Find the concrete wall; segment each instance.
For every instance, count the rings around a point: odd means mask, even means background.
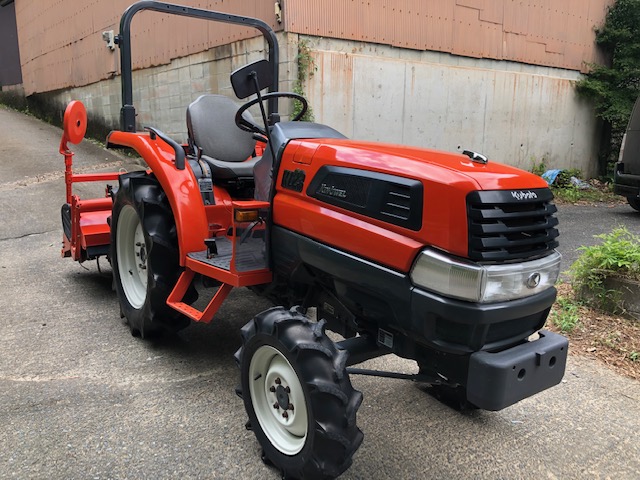
[[[529,170],[533,165],[544,161],[549,168],[578,168],[586,175],[596,175],[599,128],[590,106],[578,100],[574,91],[574,83],[581,75],[575,71],[527,65],[513,62],[470,58],[435,52],[423,52],[367,43],[314,37],[302,37],[310,46],[316,67],[305,88],[317,122],[328,124],[352,138],[421,146],[449,151],[469,149],[481,152],[491,159]],[[251,61],[265,57],[262,38],[253,38],[174,60],[170,64],[134,71],[134,103],[138,114],[138,128],[148,125],[161,129],[179,141],[186,141],[186,107],[202,93],[221,93],[234,98],[229,81],[229,72]],[[60,111],[72,99],[83,100],[88,110],[91,122],[102,122],[111,128],[118,128],[121,103],[120,78],[111,79],[49,95]],[[280,89],[291,91],[297,74],[298,34],[278,33],[281,48]],[[287,114],[288,104],[283,100],[280,111]]]
[[[186,108],[191,102],[204,93],[218,93],[227,95],[239,104],[243,103],[234,96],[229,77],[231,72],[247,63],[264,58],[266,54],[263,39],[260,37],[236,42],[232,44],[213,48],[207,51],[176,59],[166,65],[133,71],[134,104],[137,115],[137,127],[139,131],[144,126],[154,126],[181,142],[186,142],[187,137],[186,118]],[[62,110],[70,100],[81,100],[86,106],[90,122],[104,122],[108,128],[119,128],[119,119],[121,104],[121,87],[120,76],[112,79],[100,81],[86,86],[69,89],[48,97]],[[280,90],[292,90],[292,80],[296,74],[297,35],[289,36],[281,33],[277,35],[280,45]],[[289,111],[286,101],[281,101],[280,112],[285,114]],[[259,115],[259,111],[255,111],[253,115]]]
[[[476,59],[429,51],[423,52],[367,43],[305,36],[317,66],[307,83],[307,95],[314,110],[316,121],[328,124],[352,138],[381,141],[427,147],[450,151],[468,149],[481,152],[493,160],[527,169],[543,160],[550,168],[579,168],[586,175],[596,174],[599,133],[598,125],[590,106],[576,98],[574,83],[581,75],[575,71],[503,61]]]

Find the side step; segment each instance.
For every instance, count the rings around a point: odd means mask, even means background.
[[[264,233],[264,222],[268,214],[269,203],[256,201],[233,201],[231,215],[231,236],[221,235],[205,241],[206,250],[187,253],[183,260],[185,269],[167,299],[167,305],[196,322],[210,323],[223,302],[234,287],[243,287],[271,283],[272,275],[268,265],[266,250],[266,237]],[[191,284],[196,273],[215,280],[221,284],[205,309],[201,311],[183,302],[184,297]],[[260,235],[253,236],[257,231]]]
[[[232,285],[223,282],[203,312],[181,301],[182,300],[193,279],[195,272],[191,270],[187,269],[181,275],[173,290],[167,299],[167,305],[191,319],[198,322],[210,323],[217,311],[232,289]]]

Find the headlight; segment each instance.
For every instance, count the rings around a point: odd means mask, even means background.
[[[480,303],[488,303],[518,299],[536,294],[553,286],[557,280],[560,270],[561,255],[557,252],[540,259],[520,263],[499,265],[481,265],[467,260],[454,258],[434,250],[426,249],[420,253],[411,271],[411,279],[414,284],[449,297]]]

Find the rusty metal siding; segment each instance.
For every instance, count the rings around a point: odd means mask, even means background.
[[[614,0],[329,0],[286,0],[285,29],[296,33],[383,44],[419,50],[433,50],[471,57],[514,61],[586,72],[588,63],[602,61],[595,47],[594,27],[602,24],[608,7]]]
[[[283,4],[286,31],[303,34],[383,44],[417,50],[431,50],[472,57],[505,60],[584,71],[589,63],[603,60],[595,48],[593,27],[602,24],[608,7],[614,0],[285,0]],[[117,53],[109,52],[101,38],[103,30],[118,31],[120,15],[133,0],[43,0],[37,1],[15,0],[15,8],[24,88],[27,94],[89,84],[111,76],[118,71]],[[255,30],[150,12],[140,12],[132,24],[133,64],[136,69],[169,63],[173,59],[255,36]],[[185,5],[257,17],[267,21],[278,31],[282,27],[275,22],[273,2],[268,0],[180,0]]]
[[[111,52],[102,39],[102,32],[108,30],[119,31],[120,16],[134,0],[41,0],[37,2],[28,0],[16,0],[15,5],[25,94],[29,94],[85,85],[110,77],[119,70],[118,52]],[[254,29],[214,23],[203,20],[168,15],[155,12],[144,11],[137,14],[132,23],[132,57],[134,69],[169,63],[173,59],[204,51],[213,47],[257,36]],[[262,0],[247,0],[232,2],[221,0],[180,0],[180,4],[206,9],[255,17],[270,23],[275,30],[281,30],[275,19],[273,2]]]

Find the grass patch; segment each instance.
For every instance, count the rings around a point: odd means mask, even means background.
[[[551,321],[561,332],[566,333],[572,332],[578,324],[580,319],[579,310],[580,304],[571,298],[559,296],[556,301],[554,308],[551,313]]]
[[[624,202],[624,198],[613,193],[613,189],[612,184],[601,182],[597,180],[592,180],[588,182],[591,188],[583,189],[573,185],[569,185],[563,187],[551,185],[551,189],[555,198],[560,203],[570,203],[574,204],[579,203],[611,203],[615,204]]]

